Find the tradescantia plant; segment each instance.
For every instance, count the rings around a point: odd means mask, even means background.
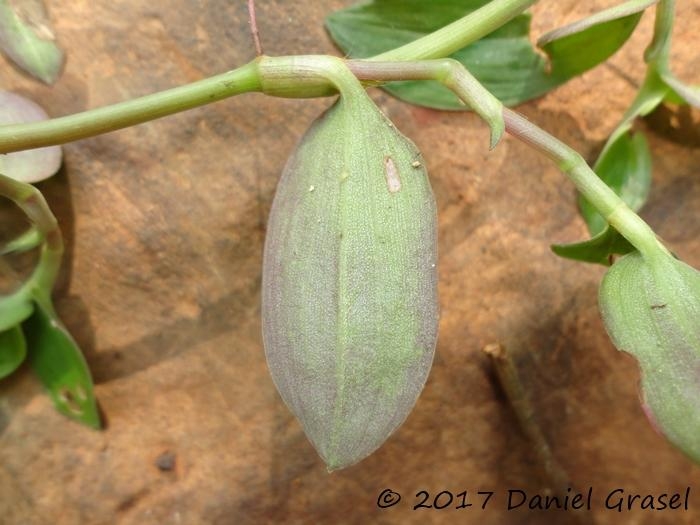
[[[437,335],[437,261],[435,204],[420,153],[389,121],[366,94],[367,86],[381,86],[407,102],[443,109],[474,111],[490,125],[492,149],[506,131],[555,161],[579,190],[581,210],[593,238],[578,244],[552,247],[559,256],[611,265],[600,288],[600,307],[607,329],[617,347],[634,355],[641,366],[644,406],[656,426],[695,461],[700,460],[697,436],[700,429],[699,348],[700,278],[697,271],[674,258],[637,213],[649,192],[651,155],[642,134],[630,132],[634,119],[647,114],[662,102],[698,104],[698,90],[684,85],[670,73],[669,54],[674,1],[632,0],[545,35],[537,43],[545,58],[529,44],[529,0],[440,0],[435,2],[372,0],[329,15],[327,29],[349,58],[322,56],[267,57],[263,55],[238,69],[188,85],[115,105],[46,121],[0,126],[0,152],[7,153],[59,144],[136,124],[249,91],[284,97],[339,96],[335,104],[314,122],[291,155],[278,186],[269,221],[263,265],[262,314],[265,351],[274,383],[330,470],[357,463],[381,445],[408,415],[429,373]],[[99,426],[99,417],[85,361],[51,305],[50,293],[58,270],[62,245],[56,221],[37,190],[9,171],[0,176],[0,194],[16,202],[28,217],[32,227],[4,247],[3,254],[39,249],[39,262],[28,280],[0,300],[0,377],[12,373],[27,355],[60,412],[92,426]],[[628,39],[645,9],[657,3],[654,37],[645,55],[648,72],[642,88],[591,169],[580,155],[506,106],[539,96],[607,59]]]

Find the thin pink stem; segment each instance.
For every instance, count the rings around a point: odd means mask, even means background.
[[[260,41],[256,18],[255,4],[255,0],[248,0],[247,5],[248,5],[249,21],[251,31],[255,45],[257,56],[262,56],[263,54],[262,46]]]

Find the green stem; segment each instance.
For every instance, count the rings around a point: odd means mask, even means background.
[[[71,115],[33,123],[0,126],[0,153],[6,153],[20,150],[65,143],[101,134],[131,126],[247,92],[260,90],[256,63],[252,62],[237,69],[183,86],[108,106]]]
[[[471,43],[494,31],[536,3],[538,0],[493,0],[487,4],[456,21],[424,37],[400,47],[375,56],[367,60],[386,61],[401,61],[406,60],[413,61],[425,59],[434,59],[448,56]]]
[[[644,53],[644,58],[647,63],[647,69],[645,77],[632,103],[623,116],[621,121],[610,136],[599,156],[596,165],[604,158],[608,150],[619,137],[631,129],[633,122],[637,117],[649,114],[661,103],[668,92],[669,88],[659,76],[667,69],[674,15],[674,6],[675,0],[660,0],[656,6],[655,15],[655,25],[652,40],[647,47]]]
[[[654,31],[652,41],[645,52],[644,58],[647,63],[667,64],[670,52],[673,24],[674,20],[675,0],[660,0],[656,7]]]
[[[597,170],[610,149],[621,136],[630,131],[636,118],[644,116],[652,112],[658,105],[662,103],[669,90],[668,86],[660,79],[658,70],[654,64],[649,64],[642,84],[637,92],[633,101],[625,112],[620,122],[610,135],[599,155],[597,160],[593,168]]]
[[[258,61],[254,61],[235,70],[190,84],[109,106],[46,121],[24,124],[0,126],[0,153],[4,153],[70,142],[135,125],[243,93],[263,90]],[[399,48],[376,56],[370,60],[416,60],[442,57],[452,53],[498,28],[534,4],[537,0],[493,0],[481,8],[437,31]],[[334,94],[334,89],[329,81],[316,76],[305,85],[301,80],[287,92],[268,81],[264,91],[277,96],[312,97]]]
[[[346,64],[356,77],[362,80],[373,80],[380,79],[384,81],[409,80],[433,80],[441,83],[450,89],[470,108],[489,124],[491,131],[491,139],[490,146],[492,150],[501,138],[504,128],[502,113],[503,104],[482,85],[478,81],[460,62],[450,58],[435,60],[427,60],[412,62],[387,62],[356,60],[350,60]]]
[[[637,214],[633,212],[615,192],[602,181],[586,163],[579,153],[535,125],[519,114],[504,107],[503,112],[506,131],[538,150],[556,162],[561,170],[565,172],[580,192],[610,224],[645,256],[657,254],[661,251],[668,252],[659,241],[653,231]]]
[[[578,153],[514,112],[506,108],[457,62],[449,59],[415,62],[385,62],[345,61],[336,57],[318,56],[263,57],[238,70],[247,83],[235,85],[235,89],[255,89],[274,96],[307,96],[310,92],[320,93],[332,86],[341,91],[360,88],[356,75],[360,78],[379,80],[430,79],[437,80],[453,90],[466,103],[478,112],[491,126],[493,147],[500,137],[505,125],[506,130],[558,162],[561,169],[566,172],[582,194],[614,228],[644,254],[658,253],[660,248],[665,251],[648,225],[638,216],[595,174]],[[183,97],[189,104],[193,99],[181,93],[193,85],[173,90],[179,94],[176,98],[182,104]],[[49,124],[72,119],[85,119],[87,113],[43,123]],[[138,106],[143,99],[125,103]],[[108,112],[115,107],[94,111]],[[212,79],[194,85],[208,84]],[[124,114],[117,111],[117,116]]]
[[[661,0],[656,7],[655,13],[656,17],[653,38],[645,51],[644,56],[647,66],[645,78],[632,103],[625,112],[620,122],[610,135],[593,166],[594,170],[598,170],[605,162],[611,150],[620,138],[631,130],[635,120],[652,112],[657,106],[663,102],[670,90],[668,83],[663,77],[663,73],[668,70],[668,59],[670,47],[674,7],[674,0]],[[592,234],[598,234],[597,227],[589,220],[589,228]],[[585,200],[580,200],[579,203],[583,210],[586,206]]]
[[[645,255],[666,251],[648,225],[624,203],[622,199],[598,177],[577,152],[541,129],[517,113],[506,108],[489,92],[457,61],[448,59],[413,62],[379,62],[352,60],[342,64],[339,59],[309,56],[303,57],[262,58],[260,62],[260,73],[265,93],[293,96],[296,86],[317,87],[317,78],[329,78],[328,70],[333,68],[348,69],[359,79],[382,80],[436,80],[450,88],[467,104],[490,124],[492,132],[492,147],[497,142],[504,129],[554,160],[569,177],[581,193],[616,230]],[[340,78],[347,76],[347,71]],[[339,76],[340,71],[333,74]]]

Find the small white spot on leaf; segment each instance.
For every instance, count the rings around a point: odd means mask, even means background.
[[[390,193],[394,193],[398,192],[401,188],[401,183],[399,174],[396,165],[391,157],[388,156],[384,158],[384,165],[386,178],[388,189]]]

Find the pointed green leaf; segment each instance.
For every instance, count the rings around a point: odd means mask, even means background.
[[[606,225],[604,230],[590,239],[582,242],[562,245],[552,245],[551,248],[554,253],[561,257],[586,262],[602,264],[608,266],[611,264],[611,255],[628,253],[634,250],[634,247],[612,227]]]
[[[634,0],[625,4],[626,8],[564,32],[562,37],[545,40],[542,49],[548,56],[549,62],[530,44],[530,14],[522,14],[492,33],[457,52],[451,56],[459,61],[490,91],[506,105],[514,105],[541,95],[607,59],[625,42],[638,22],[644,8],[655,2]],[[354,58],[366,58],[399,46],[426,35],[487,4],[487,0],[372,0],[332,13],[326,20],[326,26],[331,36],[343,51]],[[387,85],[386,90],[407,102],[440,109],[465,109],[452,92],[437,82],[398,82]]]
[[[26,356],[26,344],[21,330],[18,325],[7,330],[0,332],[0,379],[8,376],[18,368],[24,360]]]
[[[598,12],[586,18],[574,22],[549,32],[539,38],[537,45],[541,47],[551,42],[563,39],[565,37],[579,35],[587,30],[608,22],[612,22],[641,12],[652,5],[658,3],[658,0],[630,0],[623,3]]]
[[[558,85],[592,68],[606,60],[623,45],[632,33],[645,9],[656,2],[656,0],[632,0],[597,13],[591,16],[545,34],[538,40],[538,45],[549,57],[551,64],[551,79]]]
[[[633,211],[639,210],[646,201],[650,190],[652,162],[648,144],[645,137],[642,133],[623,133],[607,147],[594,166],[595,173],[612,188]],[[588,226],[590,233],[594,236],[605,230],[607,226],[607,222],[585,198],[581,197],[579,201],[580,211]]]
[[[101,428],[101,422],[93,390],[92,378],[81,351],[67,330],[52,310],[37,303],[34,313],[22,326],[27,342],[29,362],[49,394],[57,410],[68,417],[94,428]]]
[[[59,170],[62,160],[62,150],[60,146],[50,146],[29,150],[0,155],[0,173],[17,181],[28,183],[34,183],[52,176]],[[17,94],[0,90],[0,125],[34,122],[48,119],[48,116],[42,108],[32,101]]]
[[[665,253],[645,259],[636,251],[621,258],[608,270],[601,285],[599,298],[601,311],[608,332],[617,348],[633,355],[641,368],[643,404],[646,412],[652,422],[667,438],[695,461],[700,460],[700,273],[693,268]]]
[[[0,0],[0,49],[19,66],[36,78],[48,84],[53,84],[60,74],[64,58],[63,51],[55,44],[55,37],[51,31],[45,9],[41,0]]]

